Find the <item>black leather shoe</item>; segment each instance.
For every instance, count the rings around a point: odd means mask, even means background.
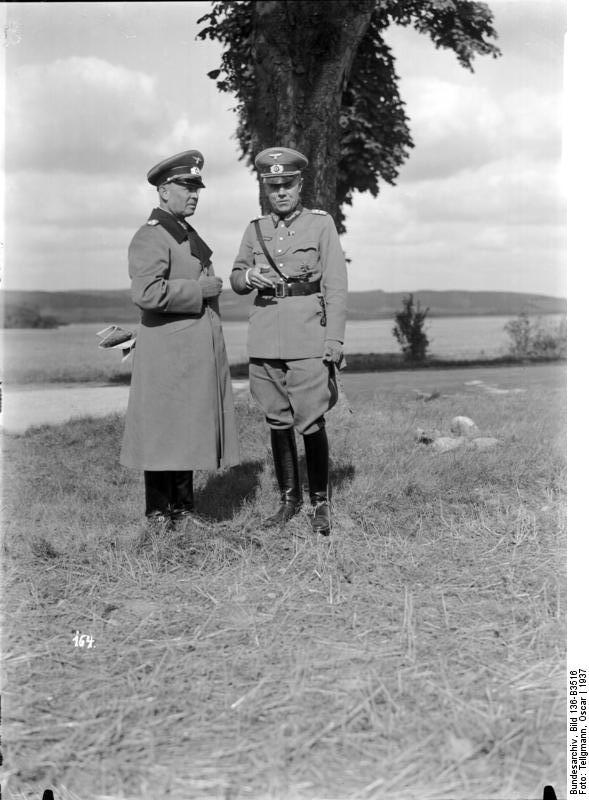
[[[311,496],[312,511],[311,514],[311,524],[313,532],[328,536],[331,531],[331,515],[329,502],[325,493],[320,493]]]

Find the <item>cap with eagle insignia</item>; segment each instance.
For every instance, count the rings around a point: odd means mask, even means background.
[[[204,189],[204,184],[201,177],[201,170],[204,164],[204,158],[201,152],[197,150],[189,150],[170,157],[160,162],[150,169],[147,174],[148,183],[158,187],[168,182],[179,182],[193,185]]]
[[[306,168],[308,164],[308,159],[301,153],[290,148],[282,147],[271,147],[260,152],[255,159],[255,167],[264,183],[277,184],[286,183],[290,181],[292,177],[300,175],[302,170]]]

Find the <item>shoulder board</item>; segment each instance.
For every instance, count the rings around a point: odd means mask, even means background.
[[[328,212],[318,209],[311,209],[311,213],[319,215],[328,215]]]
[[[159,221],[156,219],[149,219],[146,224],[150,226],[154,226],[159,224]]]
[[[250,220],[251,223],[262,220],[267,218],[267,215],[260,215],[262,216],[258,216]]]

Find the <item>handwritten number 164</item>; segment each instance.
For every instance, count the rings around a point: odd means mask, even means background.
[[[82,647],[87,646],[88,648],[92,648],[94,644],[94,639],[91,635],[81,634],[77,630],[72,640],[76,647]]]

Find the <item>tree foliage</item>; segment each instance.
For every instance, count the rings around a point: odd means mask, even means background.
[[[430,37],[436,48],[453,49],[460,64],[471,71],[475,55],[500,55],[492,41],[496,36],[487,4],[468,0],[324,0],[220,1],[214,2],[210,12],[199,19],[198,38],[218,40],[224,47],[220,67],[208,73],[221,91],[236,95],[237,137],[242,157],[251,166],[257,151],[273,145],[291,146],[304,152],[311,159],[303,192],[303,202],[321,206],[332,214],[341,233],[345,230],[343,206],[351,204],[354,190],[378,195],[380,179],[393,185],[413,145],[404,103],[400,94],[394,56],[382,35],[391,24],[410,26]]]
[[[425,322],[429,309],[421,310],[419,300],[415,305],[413,293],[403,298],[403,309],[394,315],[396,323],[393,329],[393,334],[400,345],[405,359],[410,362],[421,362],[425,360],[429,340],[424,329]]]

